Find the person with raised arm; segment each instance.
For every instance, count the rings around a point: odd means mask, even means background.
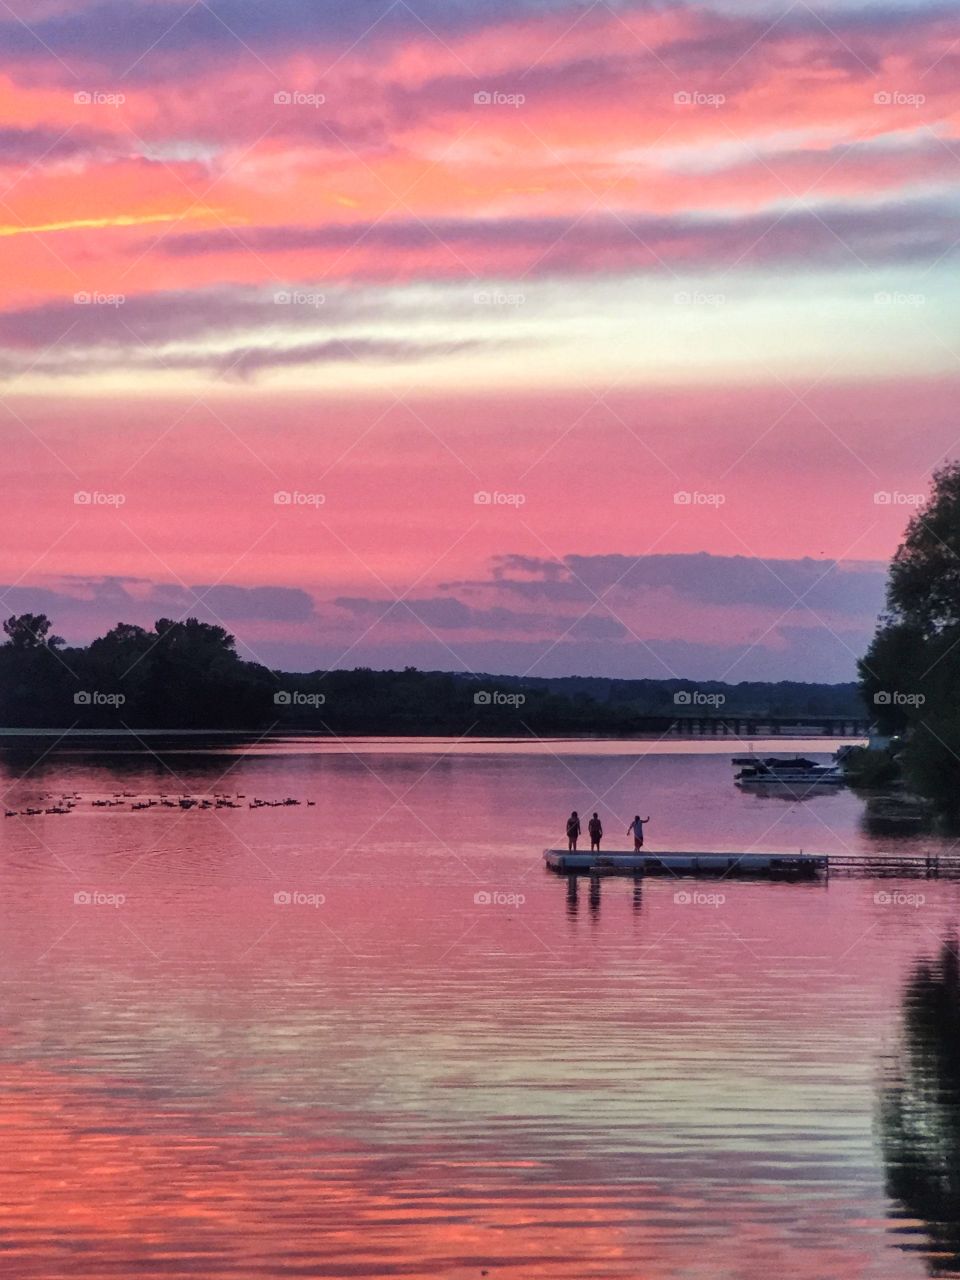
[[[644,836],[643,829],[644,825],[650,821],[649,815],[646,819],[641,819],[639,815],[635,815],[634,819],[627,829],[627,833],[633,835],[634,841],[634,852],[638,852],[643,848],[644,842]]]

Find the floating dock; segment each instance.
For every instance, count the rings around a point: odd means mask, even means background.
[[[827,855],[752,852],[748,853],[612,851],[598,854],[584,851],[573,852],[557,849],[545,849],[543,855],[547,868],[560,873],[711,875],[717,876],[746,875],[796,877],[813,877],[828,870]]]
[[[599,853],[546,849],[543,856],[547,868],[560,874],[600,874],[749,877],[797,879],[836,875],[863,878],[927,878],[960,879],[960,855],[931,852],[911,854],[877,852],[824,854],[751,852],[654,852],[613,851]]]

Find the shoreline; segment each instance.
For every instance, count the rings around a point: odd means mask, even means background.
[[[600,732],[594,733],[529,733],[525,735],[476,732],[463,734],[422,731],[313,731],[306,729],[179,729],[134,727],[129,729],[23,728],[0,728],[0,745],[6,740],[50,738],[72,741],[81,739],[135,741],[140,738],[194,738],[252,739],[263,742],[307,739],[312,741],[367,740],[431,740],[455,742],[489,741],[534,743],[542,741],[693,742],[729,742],[733,744],[748,741],[776,742],[780,741],[839,742],[854,744],[866,741],[865,735],[805,733],[801,730],[775,734],[759,732],[749,737],[732,733],[714,733],[620,734]]]

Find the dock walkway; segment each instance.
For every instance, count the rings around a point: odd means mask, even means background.
[[[960,879],[960,854],[824,853],[717,852],[635,851],[615,850],[598,854],[585,851],[572,852],[560,849],[544,849],[543,854],[546,868],[561,874],[690,875],[727,877],[806,878],[835,875],[870,878],[887,877]]]

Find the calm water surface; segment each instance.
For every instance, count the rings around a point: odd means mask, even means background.
[[[831,880],[829,886],[616,879],[576,887],[543,871],[539,850],[558,841],[568,810],[601,811],[611,847],[626,847],[625,826],[635,812],[651,813],[651,849],[926,850],[948,846],[888,809],[843,792],[800,801],[742,794],[733,787],[729,745],[355,743],[349,748],[288,742],[244,751],[3,755],[4,804],[17,810],[74,789],[86,798],[73,814],[1,820],[2,1010],[0,1025],[0,1269],[12,1277],[413,1277],[618,1278],[881,1280],[960,1274],[960,986],[953,938],[960,912],[960,885],[942,881]],[[88,801],[117,792],[228,792],[305,801],[298,807],[209,811],[97,809]]]

